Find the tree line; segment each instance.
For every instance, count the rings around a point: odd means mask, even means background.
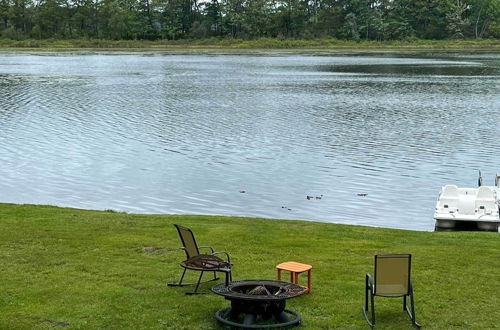
[[[265,0],[50,0],[0,0],[0,37],[19,40],[31,38],[38,39],[54,38],[59,39],[94,38],[118,40],[199,39],[214,37],[252,39],[265,37],[274,38],[333,38],[353,40],[386,40],[476,38],[500,38],[500,0],[289,0],[285,1]]]

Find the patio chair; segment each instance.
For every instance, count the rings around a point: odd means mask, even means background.
[[[182,261],[179,265],[184,268],[179,283],[168,283],[168,286],[185,286],[197,284],[193,292],[185,292],[189,295],[206,293],[204,292],[198,292],[199,284],[217,280],[219,279],[216,272],[221,272],[225,273],[225,280],[226,286],[232,279],[232,274],[230,258],[229,254],[226,252],[215,252],[213,248],[209,246],[198,246],[193,233],[190,229],[176,224],[174,224],[180,237],[183,246],[181,249],[186,253],[186,260]],[[197,283],[182,283],[187,270],[199,271],[200,273]],[[202,282],[202,277],[205,272],[213,272],[214,276],[212,279]],[[200,248],[210,249],[210,254],[200,254]],[[225,254],[227,261],[225,261],[217,256],[217,254]]]
[[[414,326],[421,327],[416,321],[415,314],[413,290],[411,279],[411,254],[391,254],[387,255],[375,255],[374,279],[370,274],[366,274],[365,300],[365,304],[363,309],[363,313],[367,321],[371,327],[375,327],[375,296],[393,298],[403,297],[403,310],[407,312]],[[407,305],[407,296],[410,300],[410,306]],[[371,308],[369,312],[369,304]],[[370,318],[368,314],[371,314]]]

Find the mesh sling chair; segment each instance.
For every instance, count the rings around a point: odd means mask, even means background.
[[[365,301],[365,305],[363,309],[363,313],[367,321],[372,328],[375,324],[375,296],[393,298],[403,297],[403,310],[407,312],[414,326],[421,327],[416,321],[415,315],[413,289],[411,279],[411,254],[390,254],[388,255],[375,255],[375,260],[374,279],[370,274],[366,274]],[[407,305],[407,296],[410,300],[410,306]],[[372,314],[370,318],[368,314]]]
[[[198,292],[199,285],[202,283],[218,280],[216,272],[221,272],[225,273],[225,281],[227,285],[229,281],[232,281],[232,276],[230,258],[229,254],[226,252],[215,252],[213,248],[209,246],[198,246],[193,233],[189,228],[174,224],[180,237],[183,247],[181,248],[186,254],[187,259],[181,262],[180,266],[184,268],[179,283],[168,283],[168,286],[184,286],[197,284],[193,292],[187,292],[188,295],[199,294],[204,292]],[[200,273],[197,283],[182,283],[187,269],[201,272]],[[209,280],[201,282],[204,272],[213,272],[213,278]],[[203,249],[201,248],[210,249],[210,254],[200,254],[199,249]],[[225,261],[217,256],[217,254],[225,254],[227,261]]]

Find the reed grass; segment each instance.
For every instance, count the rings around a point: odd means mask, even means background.
[[[34,39],[22,40],[0,39],[0,48],[29,49],[118,49],[157,49],[171,49],[175,50],[182,49],[328,49],[332,50],[359,49],[399,49],[462,50],[483,50],[500,49],[500,39],[470,40],[421,40],[417,39],[398,41],[400,40],[384,41],[363,41],[359,42],[342,40],[332,38],[310,39],[293,39],[263,38],[252,40],[221,38],[210,38],[208,39],[192,40],[188,39],[178,40],[159,40],[155,41],[141,40],[115,40],[93,39],[67,39],[63,40],[53,39],[38,40]]]

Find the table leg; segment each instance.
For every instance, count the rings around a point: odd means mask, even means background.
[[[311,270],[308,270],[308,282],[307,286],[308,290],[307,289],[308,293],[310,293],[311,287]]]
[[[278,271],[277,275],[277,279],[280,280],[281,280],[281,269],[278,268],[277,273]]]
[[[295,283],[294,280],[294,272],[290,271],[290,281],[291,283]]]

